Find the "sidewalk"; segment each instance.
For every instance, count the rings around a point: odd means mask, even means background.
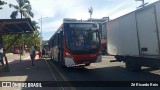
[[[30,58],[29,54],[25,54],[27,55],[21,56],[23,57],[21,63],[19,60],[19,56],[17,55],[10,55],[8,56],[9,66],[10,72],[0,72],[0,81],[55,81],[55,79],[52,73],[49,68],[48,63],[47,65],[46,60],[42,59],[38,59],[38,55],[37,54],[36,59],[34,63],[35,63],[35,66],[33,66],[32,67]],[[25,89],[23,88],[18,88],[20,89],[14,88],[0,88],[0,90],[16,90]],[[43,90],[51,90],[48,88],[44,88],[46,89],[43,88]],[[31,90],[35,90],[32,88],[27,88],[27,89]],[[37,90],[42,90],[42,88],[38,88]],[[57,88],[55,88],[55,90],[59,89]]]
[[[8,61],[9,64],[15,63],[19,63],[20,61],[20,57],[22,62],[24,59],[25,61],[26,56],[27,57],[29,57],[29,53],[25,53],[24,55],[21,55],[21,58],[19,54],[8,53],[6,54]],[[28,58],[28,59],[29,59],[30,58]]]

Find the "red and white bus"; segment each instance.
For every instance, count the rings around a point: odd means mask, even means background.
[[[99,32],[97,24],[90,22],[78,20],[64,20],[63,23],[58,29],[55,33],[50,39],[49,41],[50,53],[51,60],[57,61],[61,66],[74,66],[81,65],[88,66],[92,63],[100,62],[102,61],[101,48],[101,44],[100,39]]]

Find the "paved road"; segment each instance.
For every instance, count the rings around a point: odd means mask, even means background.
[[[154,70],[144,67],[143,66],[143,70],[140,72],[135,73],[127,71],[125,68],[125,64],[121,62],[116,62],[112,63],[108,62],[115,59],[113,57],[105,56],[103,58],[102,62],[100,63],[91,64],[90,66],[84,68],[80,67],[72,68],[60,68],[56,62],[52,62],[49,60],[46,61],[49,63],[41,62],[45,60],[39,60],[37,59],[35,63],[37,65],[34,67],[31,66],[31,62],[29,56],[24,56],[24,57],[21,63],[19,61],[17,56],[17,61],[15,56],[10,56],[9,59],[11,72],[7,73],[1,73],[0,76],[0,81],[44,81],[85,81],[83,82],[82,82],[81,87],[64,87],[62,90],[104,90],[108,89],[108,90],[112,89],[117,90],[126,90],[130,89],[147,90],[153,89],[154,90],[160,89],[160,88],[151,88],[153,87],[147,88],[143,88],[145,87],[139,88],[134,88],[120,87],[122,88],[114,87],[96,87],[96,85],[94,84],[95,86],[86,87],[82,87],[85,83],[91,83],[93,82],[102,83],[102,81],[110,81],[109,83],[112,81],[117,81],[111,83],[116,84],[118,80],[119,81],[160,81],[160,70]],[[60,89],[56,87],[52,87],[50,88],[45,88],[45,90],[48,89],[48,90],[53,89]],[[69,83],[67,82],[67,85],[72,86],[76,83]],[[44,90],[44,88],[37,88],[37,90],[42,89]],[[30,90],[30,88],[24,88],[28,90],[29,89]],[[14,60],[13,60],[12,61],[13,57],[15,57]],[[54,79],[55,76],[57,78],[54,80]],[[61,82],[58,84],[62,84]],[[105,82],[106,84],[109,82]],[[50,67],[47,66],[50,65]],[[99,81],[101,82],[96,82]],[[53,76],[54,75],[55,75],[54,77]]]
[[[115,58],[107,56],[104,56],[102,62],[100,63],[91,64],[90,66],[83,68],[79,67],[75,68],[63,68],[59,67],[57,63],[55,62],[52,64],[54,72],[56,72],[57,76],[58,76],[62,79],[60,80],[69,81],[160,81],[160,70],[153,70],[149,68],[143,67],[141,72],[130,72],[125,69],[125,64],[121,62],[114,62],[110,63],[109,61]],[[84,90],[101,90],[112,89],[116,89],[118,88],[101,87],[97,88],[89,87],[86,88],[82,87],[78,87],[75,89],[79,90],[83,89]],[[154,90],[160,89],[160,88],[151,88],[153,87],[146,88],[142,87],[144,88],[131,88],[134,89],[140,89],[138,90],[147,89],[156,89]],[[129,89],[124,87],[120,89]]]

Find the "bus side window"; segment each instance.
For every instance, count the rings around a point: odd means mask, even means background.
[[[58,47],[61,48],[62,48],[63,40],[63,32],[61,30],[59,34],[58,32]]]
[[[54,38],[51,43],[52,48],[54,45]]]
[[[63,41],[63,31],[60,31],[59,36],[59,41],[61,45]]]
[[[58,43],[57,37],[57,33],[54,38],[54,46],[57,46],[57,41]]]

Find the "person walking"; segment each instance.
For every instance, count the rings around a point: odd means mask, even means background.
[[[4,66],[3,57],[3,47],[4,46],[0,45],[0,61],[2,65],[2,68]]]
[[[36,51],[34,46],[32,46],[30,52],[30,57],[32,62],[32,66],[34,66],[34,62],[36,54]]]
[[[42,54],[40,48],[38,51],[39,59],[43,58],[42,57]]]
[[[43,48],[42,51],[42,58],[45,58],[45,48]]]

